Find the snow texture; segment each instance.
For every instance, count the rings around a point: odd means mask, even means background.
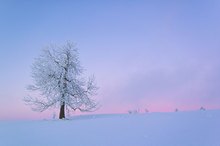
[[[0,146],[59,146],[63,145],[80,146],[220,146],[220,111],[195,111],[193,112],[156,113],[113,115],[101,115],[77,116],[68,120],[53,120],[31,121],[0,121]]]

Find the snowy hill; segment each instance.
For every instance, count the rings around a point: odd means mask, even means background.
[[[77,116],[70,120],[60,120],[24,121],[14,121],[8,122],[4,121],[0,121],[0,146],[60,146],[64,145],[77,146],[220,146],[220,111],[196,111],[192,112],[159,113],[157,113],[126,115],[103,115]]]

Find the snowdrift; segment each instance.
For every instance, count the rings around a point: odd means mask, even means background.
[[[214,111],[203,111],[185,112],[163,113],[155,113],[123,115],[101,115],[79,116],[73,118],[69,120],[53,120],[31,121],[0,121],[0,146],[62,146],[66,145],[75,146],[220,146],[220,110]]]

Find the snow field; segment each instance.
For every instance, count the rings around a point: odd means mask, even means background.
[[[220,111],[216,110],[217,111],[202,111],[186,112],[164,113],[131,114],[131,115],[124,114],[120,115],[103,115],[77,116],[69,120],[52,120],[30,121],[0,121],[0,146],[59,146],[63,145],[80,146],[220,146]]]

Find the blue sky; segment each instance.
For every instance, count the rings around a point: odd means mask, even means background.
[[[176,108],[184,110],[194,110],[202,106],[212,109],[216,108],[220,108],[220,61],[219,57],[220,51],[220,2],[216,0],[181,0],[183,1],[169,0],[165,1],[161,0],[152,1],[148,0],[144,0],[132,1],[128,0],[110,1],[88,1],[0,1],[0,65],[1,69],[0,84],[0,119],[8,119],[42,117],[48,117],[51,111],[47,114],[42,114],[34,113],[22,102],[22,98],[27,95],[26,86],[32,82],[30,74],[30,67],[36,57],[39,55],[42,48],[52,43],[61,45],[68,40],[76,42],[79,49],[81,62],[86,69],[86,74],[95,74],[97,83],[100,88],[97,97],[103,107],[96,113],[115,113],[126,112],[131,109],[143,109],[147,108],[151,111],[172,111]]]

